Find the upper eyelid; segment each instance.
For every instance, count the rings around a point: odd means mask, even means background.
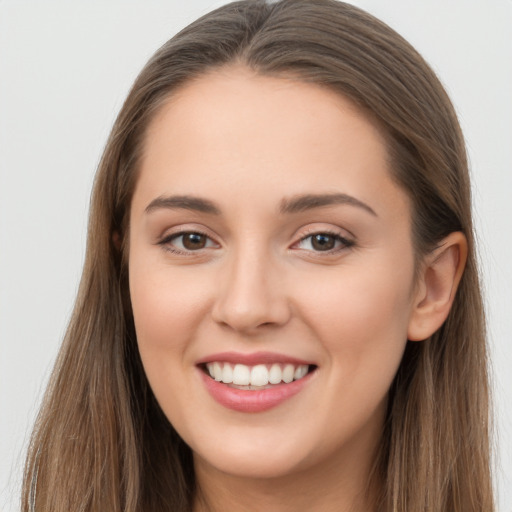
[[[322,257],[326,258],[341,253],[341,252],[357,246],[356,238],[351,232],[346,229],[336,225],[317,222],[319,223],[312,223],[301,228],[296,231],[295,240],[289,247],[290,250],[298,250],[313,254],[317,257]],[[341,247],[331,249],[324,251],[316,251],[309,249],[305,249],[298,246],[306,240],[311,237],[320,234],[324,234],[334,237],[341,243]]]
[[[302,239],[318,234],[325,234],[333,236],[337,236],[343,238],[347,238],[341,232],[334,229],[314,229],[312,230],[307,232],[301,235],[300,239],[302,240]]]
[[[209,234],[204,232],[205,231],[197,230],[181,230],[183,231],[179,231],[168,233],[167,233],[161,236],[161,240],[168,240],[176,238],[178,238],[187,234],[198,234],[204,236],[213,240],[213,239]]]
[[[333,237],[338,241],[342,243],[345,248],[351,247],[355,245],[355,240],[344,236],[340,234],[326,231],[322,232],[323,231],[318,231],[305,236],[304,236],[297,241],[292,244],[292,248],[297,245],[301,243],[315,235],[322,234],[327,235]],[[325,255],[336,250],[336,249],[332,249],[325,251]],[[317,251],[320,253],[323,251]],[[340,248],[337,249],[340,250]]]
[[[337,226],[330,225],[329,227],[316,226],[312,226],[308,225],[298,229],[296,232],[299,237],[299,240],[302,240],[307,237],[316,234],[328,234],[352,241],[355,241],[356,237],[348,230],[344,228]]]
[[[201,235],[207,238],[217,246],[220,247],[220,243],[211,236],[201,231],[197,230],[186,230],[184,231],[179,231],[165,235],[156,243],[159,245],[164,245],[172,242],[173,240],[184,236],[184,235],[192,233]],[[180,249],[180,251],[185,252],[198,252],[202,250],[211,249],[211,247],[207,247],[193,251],[185,249]]]
[[[221,245],[209,235],[198,230],[181,230],[162,236],[156,243],[156,245],[161,247],[165,251],[172,253],[177,256],[181,256],[189,258],[199,258],[205,255],[205,251],[209,251],[212,249],[216,249],[216,247],[205,247],[194,250],[174,246],[172,243],[174,239],[182,237],[187,234],[194,233],[205,236],[217,246],[217,249]]]
[[[347,229],[332,225],[328,227],[324,225],[309,225],[303,226],[296,230],[291,245],[292,246],[315,234],[327,234],[350,242],[355,244],[356,237]],[[205,226],[192,224],[190,225],[179,225],[167,228],[162,235],[158,236],[157,244],[165,243],[170,240],[188,233],[197,233],[207,237],[218,245],[223,245],[221,238],[212,233],[210,229]],[[324,224],[319,222],[313,224]]]
[[[179,225],[168,227],[161,232],[163,233],[158,236],[158,242],[163,240],[182,235],[189,233],[197,233],[206,236],[215,241],[219,238],[212,234],[211,230],[201,225],[183,225],[179,224]]]

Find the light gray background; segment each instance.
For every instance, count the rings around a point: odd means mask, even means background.
[[[206,0],[123,0],[68,1],[0,0],[0,511],[13,512],[18,509],[17,500],[24,452],[32,423],[72,307],[83,260],[89,194],[94,172],[111,125],[135,76],[150,55],[175,32],[200,15],[225,2]],[[381,18],[412,42],[437,71],[454,101],[466,136],[473,175],[475,213],[484,277],[494,372],[497,442],[496,475],[500,511],[512,512],[512,415],[508,405],[512,403],[512,227],[512,0],[358,0],[353,2]]]

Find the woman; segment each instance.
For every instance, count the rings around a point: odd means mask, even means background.
[[[466,157],[461,132],[450,101],[432,71],[403,39],[376,19],[349,5],[331,1],[284,0],[276,3],[240,2],[225,6],[190,25],[158,51],[138,77],[112,131],[97,176],[92,201],[87,255],[78,301],[34,434],[26,471],[24,510],[302,510],[485,511],[493,509],[489,467],[486,355],[482,309],[474,253]]]

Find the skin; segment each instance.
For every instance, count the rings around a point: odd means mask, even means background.
[[[321,87],[281,78],[261,77],[241,67],[231,67],[206,74],[173,94],[149,126],[140,171],[131,206],[129,260],[130,290],[140,354],[152,389],[165,414],[194,453],[196,475],[202,493],[194,507],[199,512],[207,501],[212,510],[325,511],[371,510],[371,491],[364,490],[381,434],[388,392],[408,339],[424,339],[443,323],[464,265],[464,238],[456,233],[424,264],[419,281],[414,280],[414,255],[411,238],[411,207],[406,193],[391,179],[386,146],[378,128],[346,99]],[[230,410],[215,402],[206,390],[196,362],[207,355],[227,351],[250,353],[267,351],[307,360],[318,367],[303,390],[273,409],[253,414]],[[282,203],[304,194],[345,194],[365,204],[333,204],[280,214]],[[161,205],[146,209],[155,199],[172,195],[200,197],[214,203],[217,213]],[[347,245],[338,240],[331,251],[322,251],[312,245],[312,233],[333,233],[351,242]],[[178,233],[199,232],[207,235],[205,247],[186,250]]]

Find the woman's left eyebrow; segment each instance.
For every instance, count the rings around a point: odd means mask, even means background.
[[[220,215],[220,209],[210,200],[194,196],[186,195],[177,195],[173,196],[160,196],[151,201],[145,209],[146,214],[158,209],[181,209],[197,211],[216,215]]]
[[[280,206],[280,212],[284,214],[297,213],[316,208],[335,205],[351,205],[362,209],[374,216],[378,217],[377,213],[368,205],[355,197],[342,193],[329,193],[327,194],[309,194],[294,196],[288,199],[283,199]]]

